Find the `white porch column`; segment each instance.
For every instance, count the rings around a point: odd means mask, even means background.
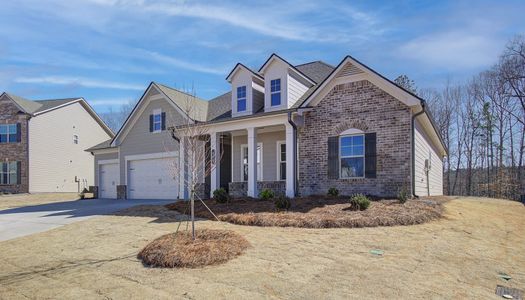
[[[248,145],[248,182],[247,195],[250,197],[258,197],[257,184],[257,137],[256,135],[258,130],[254,127],[250,127],[246,129],[248,133],[247,139]]]
[[[185,194],[186,186],[185,182],[186,174],[186,143],[186,139],[185,137],[181,137],[179,143],[179,199],[186,199],[186,192]]]
[[[211,154],[211,158],[210,191],[210,197],[213,197],[213,192],[220,187],[220,172],[221,146],[220,133],[211,132],[210,134]]]
[[[285,124],[286,131],[285,129],[286,143],[286,197],[295,197],[295,173],[294,171],[296,167],[296,161],[294,158],[294,148],[295,140],[293,127],[288,123]]]

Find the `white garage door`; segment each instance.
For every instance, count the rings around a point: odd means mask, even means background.
[[[99,167],[99,198],[104,198],[115,199],[117,196],[117,184],[118,180],[119,172],[118,164],[100,164]]]
[[[174,158],[161,158],[157,159],[132,160],[128,162],[128,198],[133,199],[176,199],[178,195],[178,186],[177,182],[174,178],[176,172],[172,167],[175,160]]]

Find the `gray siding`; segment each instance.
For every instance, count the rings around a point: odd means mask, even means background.
[[[252,89],[253,95],[253,113],[255,113],[262,109],[264,106],[264,93],[255,89]]]
[[[308,89],[308,87],[302,83],[300,81],[290,74],[288,76],[288,90],[287,88],[288,94],[288,107],[289,107],[293,106],[298,99],[301,98]]]
[[[146,106],[142,114],[138,115],[133,127],[129,129],[129,131],[120,144],[120,180],[121,184],[125,184],[125,174],[126,170],[125,161],[125,156],[130,155],[161,153],[178,151],[179,147],[177,142],[171,138],[169,131],[165,131],[154,133],[149,131],[149,115],[156,109],[160,109],[166,113],[166,127],[183,123],[183,116],[168,102],[169,100],[159,99],[161,100],[145,101],[143,102]]]
[[[263,169],[263,181],[278,181],[277,172],[277,141],[285,141],[285,134],[284,130],[275,132],[261,133],[257,134],[257,142],[263,143],[263,155],[262,159]],[[237,182],[241,181],[241,145],[247,144],[247,138],[246,134],[241,136],[232,136],[232,181]]]

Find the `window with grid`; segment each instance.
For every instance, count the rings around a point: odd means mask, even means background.
[[[239,86],[241,87],[237,87],[237,111],[239,112],[246,111],[246,86]]]
[[[17,141],[17,125],[15,124],[1,124],[0,127],[0,143],[16,143]]]
[[[364,152],[364,135],[354,135],[350,136],[340,136],[340,178],[347,178],[364,177],[364,165],[365,159]]]
[[[281,104],[281,80],[279,79],[273,79],[275,80],[271,80],[271,106],[277,106]]]
[[[6,162],[0,163],[0,184],[8,185],[9,184],[18,184],[18,163],[17,161],[13,161],[11,162]]]
[[[278,145],[277,149],[278,153],[277,154],[278,160],[279,176],[279,180],[286,180],[286,144],[283,142],[279,142]]]

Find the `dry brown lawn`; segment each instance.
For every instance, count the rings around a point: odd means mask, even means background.
[[[34,194],[20,194],[4,195],[0,195],[0,210],[2,210],[25,206],[39,205],[49,203],[58,202],[62,202],[66,200],[75,200],[79,199],[78,193],[36,193]]]
[[[443,210],[441,204],[447,200],[437,198],[433,199],[411,200],[403,204],[396,200],[390,200],[372,201],[368,209],[363,211],[354,211],[347,197],[310,196],[302,198],[293,199],[290,209],[286,211],[277,211],[272,200],[239,199],[234,199],[227,203],[218,203],[213,200],[205,200],[206,204],[219,220],[240,225],[312,228],[348,228],[386,226],[407,225],[421,224],[441,217]],[[201,202],[195,202],[195,216],[212,220],[217,220]],[[189,211],[189,202],[178,202],[166,206],[184,214]]]
[[[245,254],[223,264],[196,269],[164,269],[144,267],[136,257],[139,250],[158,237],[175,231],[174,212],[158,207],[139,212],[127,211],[118,216],[104,216],[64,226],[53,230],[0,243],[0,299],[175,299],[346,299],[350,298],[425,299],[433,298],[484,299],[500,299],[494,294],[497,284],[524,289],[525,285],[525,206],[516,202],[475,198],[464,198],[445,203],[445,217],[422,225],[347,229],[316,229],[240,226],[222,222],[197,221],[198,228],[233,230],[246,238],[252,246]],[[513,277],[507,282],[497,277],[498,272],[505,272]],[[371,248],[384,250],[384,256],[377,256],[370,253]]]

